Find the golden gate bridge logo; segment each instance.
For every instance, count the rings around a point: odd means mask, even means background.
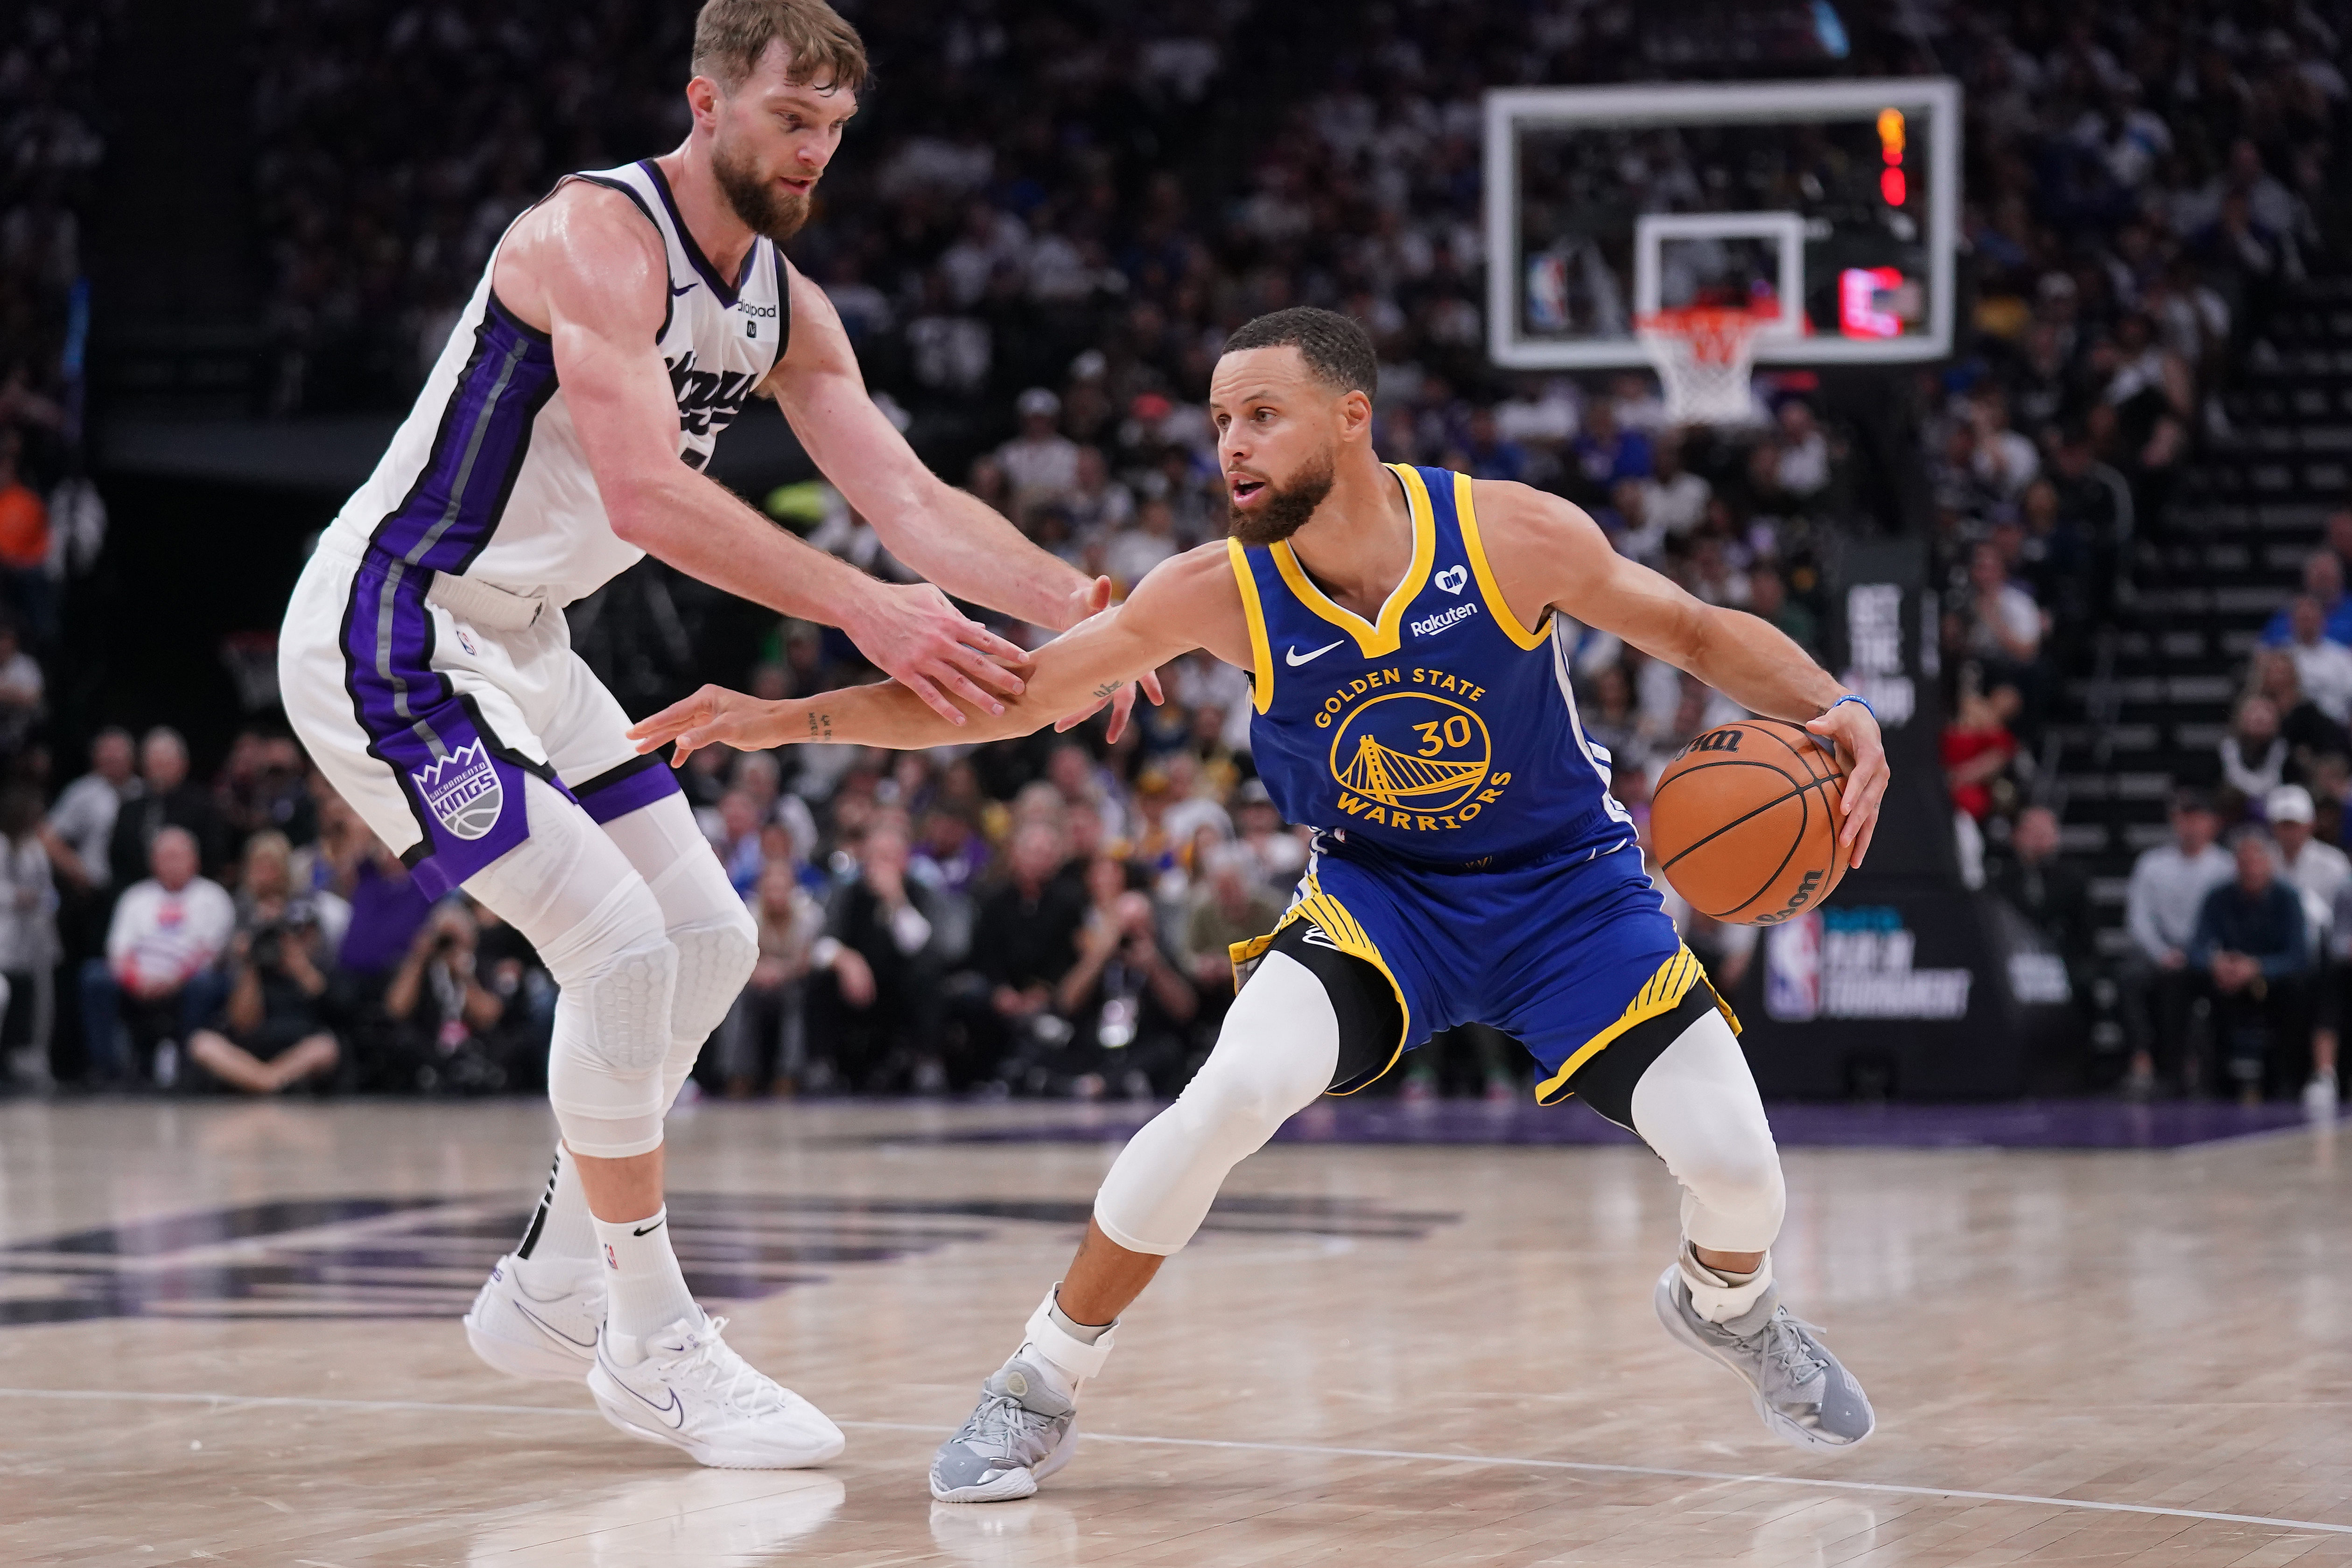
[[[1350,712],[1334,740],[1330,762],[1335,781],[1344,789],[1387,807],[1443,814],[1470,797],[1485,780],[1491,763],[1491,742],[1486,725],[1473,710],[1460,704],[1418,692],[1399,692],[1368,700]]]

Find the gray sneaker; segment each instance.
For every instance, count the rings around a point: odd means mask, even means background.
[[[1719,1325],[1706,1321],[1694,1310],[1687,1283],[1678,1265],[1668,1267],[1653,1294],[1658,1319],[1675,1339],[1729,1367],[1752,1386],[1754,1406],[1774,1436],[1801,1447],[1845,1447],[1863,1441],[1874,1430],[1874,1415],[1859,1384],[1821,1342],[1818,1330],[1794,1318],[1779,1303],[1777,1286],[1769,1289],[1748,1313]]]
[[[1074,1402],[1058,1391],[1068,1380],[1042,1369],[1026,1354],[1018,1352],[983,1384],[983,1398],[961,1429],[937,1450],[929,1473],[931,1496],[942,1502],[988,1502],[1025,1498],[1035,1492],[1039,1482],[1062,1469],[1073,1455],[1076,1436]]]

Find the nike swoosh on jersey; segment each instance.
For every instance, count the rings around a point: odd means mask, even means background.
[[[1346,639],[1339,639],[1303,655],[1295,646],[1286,649],[1286,661],[1293,668],[1303,665],[1340,646]]]
[[[670,290],[672,297],[679,296],[691,290],[696,285],[694,281],[690,280],[683,286],[673,287]]]

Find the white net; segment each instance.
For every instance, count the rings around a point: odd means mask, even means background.
[[[1657,311],[1639,320],[1636,331],[1659,375],[1668,420],[1676,425],[1743,425],[1757,420],[1750,387],[1757,339],[1779,323],[1776,316],[1737,310],[1695,308]]]

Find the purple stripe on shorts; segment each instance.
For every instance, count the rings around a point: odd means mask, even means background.
[[[647,753],[574,787],[573,794],[594,822],[604,824],[682,791],[674,772],[657,755]]]
[[[548,340],[507,314],[493,299],[423,468],[401,505],[378,526],[356,572],[342,633],[347,687],[371,752],[394,770],[429,851],[411,863],[415,882],[427,897],[438,897],[521,842],[528,836],[523,761],[486,731],[477,711],[431,664],[433,627],[424,599],[435,571],[463,572],[494,532],[527,451],[535,415],[556,389]]]

